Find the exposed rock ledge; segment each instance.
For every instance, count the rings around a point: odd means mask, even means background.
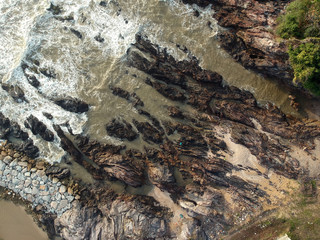
[[[220,75],[200,68],[196,60],[178,62],[159,47],[150,43],[145,37],[137,36],[135,45],[128,51],[127,60],[129,66],[147,74],[146,83],[161,94],[171,100],[166,120],[158,119],[147,112],[142,103],[136,104],[137,96],[119,89],[114,93],[121,95],[133,105],[145,120],[133,120],[132,122],[116,121],[106,123],[111,134],[120,139],[131,139],[131,136],[141,138],[145,145],[144,150],[126,149],[126,145],[116,146],[100,143],[84,136],[76,136],[73,141],[67,138],[59,126],[55,126],[55,130],[60,138],[62,147],[94,177],[95,184],[81,186],[80,199],[72,202],[73,206],[60,215],[39,213],[39,220],[56,234],[66,239],[217,239],[228,231],[232,226],[244,224],[255,217],[286,202],[288,193],[297,189],[297,179],[303,176],[317,177],[319,173],[320,123],[316,121],[300,120],[287,116],[271,104],[266,108],[258,106],[252,94],[234,87],[224,86]],[[115,193],[107,183],[114,180],[121,181],[130,190],[141,192],[140,186],[153,188],[142,195],[133,195],[126,192]],[[117,130],[114,126],[120,125],[121,129]]]
[[[222,47],[230,53],[232,57],[241,63],[245,67],[256,71],[272,78],[279,79],[292,86],[292,70],[288,61],[288,55],[286,52],[286,47],[284,43],[277,40],[274,31],[277,18],[284,8],[290,1],[286,0],[276,1],[261,1],[251,0],[247,1],[241,0],[182,0],[187,4],[195,4],[204,7],[210,4],[215,11],[213,17],[217,20],[219,25],[227,29],[218,36]]]

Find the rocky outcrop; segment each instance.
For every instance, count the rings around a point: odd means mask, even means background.
[[[29,74],[28,74],[26,70],[31,68],[34,73],[38,73],[38,71],[37,67],[38,67],[40,63],[37,60],[34,64],[35,66],[30,67],[29,65],[25,63],[21,64],[21,67],[25,76],[29,83],[31,85],[36,88],[38,88],[40,86],[40,82],[39,81],[36,77],[36,76]]]
[[[78,137],[76,144],[78,149],[93,162],[98,168],[97,170],[101,178],[108,177],[112,179],[117,179],[122,181],[131,186],[136,187],[141,186],[144,181],[144,166],[136,160],[129,157],[124,156],[119,153],[125,148],[122,146],[115,146],[107,144],[103,144],[94,141],[90,141],[88,138]]]
[[[25,127],[31,129],[32,133],[35,135],[39,134],[43,139],[50,142],[54,140],[54,136],[53,132],[48,129],[45,124],[38,120],[38,118],[37,118],[32,115],[30,115],[24,123]]]
[[[243,224],[285,200],[282,192],[289,191],[290,182],[309,172],[294,153],[295,148],[304,149],[302,154],[311,154],[305,157],[320,160],[313,151],[316,143],[315,139],[320,137],[320,125],[318,121],[299,120],[284,114],[277,108],[271,105],[260,107],[251,93],[232,87],[224,85],[222,77],[217,73],[202,69],[195,58],[178,62],[164,50],[148,41],[145,37],[137,36],[135,45],[131,47],[126,58],[128,66],[147,75],[145,80],[157,91],[170,100],[170,106],[165,106],[168,115],[155,117],[140,104],[136,104],[138,96],[119,88],[113,88],[114,94],[125,99],[134,106],[140,116],[136,119],[124,121],[118,119],[107,123],[106,132],[120,139],[132,139],[136,136],[135,128],[142,137],[137,140],[142,144],[140,149],[125,149],[132,145],[126,141],[121,145],[108,144],[95,141],[85,136],[73,136],[69,138],[58,125],[53,126],[64,148],[73,159],[88,171],[94,178],[94,184],[82,184],[79,199],[72,202],[72,207],[59,216],[40,214],[46,224],[52,223],[56,233],[64,239],[217,239],[232,226]],[[64,169],[57,166],[49,166],[45,172],[49,176],[73,178]],[[129,193],[124,190],[118,194],[109,186],[115,181],[120,182]],[[3,120],[3,126],[7,126],[7,122]]]
[[[51,176],[53,178],[62,179],[66,178],[70,176],[70,170],[66,168],[61,168],[57,166],[52,166],[48,167],[45,171],[45,172],[47,176]]]
[[[20,126],[15,122],[11,121],[7,118],[0,112],[0,138],[3,139],[13,139],[17,140],[15,144],[16,148],[24,152],[28,156],[32,158],[38,157],[39,153],[39,151],[38,147],[34,146],[33,141],[34,140],[30,139],[27,133],[21,130]]]
[[[212,8],[216,11],[213,17],[217,20],[219,25],[227,29],[221,32],[218,37],[223,48],[229,52],[232,57],[241,63],[245,67],[256,71],[270,77],[282,80],[291,85],[292,77],[292,70],[289,64],[285,44],[276,40],[275,32],[276,19],[289,1],[256,1],[252,0],[248,1],[236,0],[213,0],[209,1],[201,0],[184,0],[183,2],[189,4],[196,4],[202,7],[212,4]]]
[[[147,122],[139,122],[135,120],[133,122],[136,127],[141,134],[142,134],[143,138],[146,142],[150,142],[157,143],[157,144],[162,143],[163,139],[163,133],[156,128],[154,126]]]
[[[285,115],[277,108],[271,105],[266,108],[258,106],[252,94],[234,87],[224,86],[220,74],[201,69],[198,65],[197,60],[177,62],[163,50],[153,45],[147,40],[138,36],[135,47],[141,51],[141,56],[137,50],[129,51],[128,60],[129,65],[149,74],[152,79],[146,79],[154,89],[169,99],[181,102],[178,96],[182,93],[185,97],[184,102],[194,107],[198,111],[196,115],[185,112],[181,113],[177,107],[168,107],[168,114],[175,119],[161,123],[165,128],[165,133],[162,137],[161,150],[146,149],[146,157],[149,180],[161,189],[171,192],[172,196],[179,205],[188,211],[188,215],[199,220],[203,231],[211,239],[215,239],[221,230],[234,223],[228,214],[230,210],[224,194],[218,189],[222,188],[229,192],[232,188],[233,199],[246,211],[241,212],[247,216],[259,214],[263,208],[262,200],[270,197],[267,192],[256,184],[239,177],[233,173],[243,170],[242,164],[236,165],[226,160],[226,156],[233,153],[223,137],[212,129],[223,129],[222,132],[229,133],[233,143],[246,147],[262,166],[273,169],[277,174],[294,179],[305,172],[299,161],[288,154],[290,143],[312,149],[314,145],[313,139],[320,136],[319,122],[313,121],[304,122]],[[169,140],[172,134],[178,134],[179,138],[174,141]],[[179,89],[179,91],[171,91],[168,95],[168,85],[172,88]],[[175,167],[181,175],[181,179],[176,175]],[[152,57],[147,59],[142,57],[144,54]],[[158,133],[154,128],[152,131],[156,137]],[[148,131],[141,129],[141,134]],[[255,170],[264,178],[261,172]],[[192,82],[186,81],[190,77]],[[161,143],[154,140],[153,143]],[[149,128],[153,126],[148,123]],[[139,131],[139,126],[135,123]]]
[[[132,103],[134,107],[138,106],[142,106],[143,108],[144,104],[143,101],[135,94],[137,93],[130,93],[127,91],[121,88],[117,87],[112,87],[111,89],[113,94],[120,97],[125,99]]]
[[[9,95],[18,103],[22,102],[23,101],[28,102],[25,97],[25,95],[23,91],[19,86],[15,85],[16,86],[5,84],[3,82],[2,87],[3,89],[8,92]]]
[[[106,129],[108,134],[111,136],[116,137],[122,139],[126,139],[130,141],[131,141],[135,140],[138,136],[138,134],[132,129],[132,125],[128,123],[124,120],[120,121],[116,119],[113,119],[111,122],[106,125]]]
[[[69,97],[65,98],[55,99],[54,102],[61,107],[66,110],[71,112],[80,113],[87,112],[89,109],[89,105],[83,101],[81,100]]]
[[[75,204],[71,210],[66,212],[59,218],[55,220],[55,225],[60,235],[65,239],[140,239],[171,239],[168,224],[166,220],[169,216],[168,209],[158,207],[156,202],[151,197],[131,197],[118,195],[104,189],[100,188],[99,192],[94,192],[95,196],[99,196],[99,199],[94,199],[97,201],[96,206],[88,207]]]

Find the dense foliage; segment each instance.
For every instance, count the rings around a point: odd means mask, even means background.
[[[320,20],[320,0],[295,0],[288,5],[286,9],[286,13],[278,18],[277,34],[284,39],[289,39],[291,38],[300,39],[300,46],[295,43],[295,47],[290,46],[288,51],[290,63],[294,71],[294,83],[300,83],[307,89],[316,95],[320,95]]]
[[[301,82],[304,87],[312,92],[316,95],[320,95],[320,42],[316,42],[314,43],[311,42],[307,43],[303,43],[296,47],[289,47],[289,56],[290,62],[294,70],[294,75],[295,75],[294,79],[294,83]]]
[[[311,37],[320,37],[320,0],[296,0],[290,3],[286,9],[286,14],[279,17],[278,22],[277,32],[280,37],[287,39],[293,37],[300,39]]]

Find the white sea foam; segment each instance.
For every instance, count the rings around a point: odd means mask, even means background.
[[[119,63],[129,47],[135,42],[135,35],[139,32],[148,36],[151,41],[160,45],[176,58],[181,60],[189,57],[185,52],[176,49],[176,44],[187,45],[193,55],[201,46],[194,36],[198,31],[203,36],[214,36],[218,30],[205,27],[213,12],[210,7],[204,10],[199,9],[195,6],[188,6],[176,1],[116,1],[112,0],[106,1],[106,6],[100,6],[100,1],[88,0],[54,0],[50,1],[34,0],[2,0],[0,4],[0,43],[0,80],[13,85],[18,85],[24,92],[29,102],[16,103],[4,90],[0,88],[0,110],[5,116],[18,123],[24,131],[28,132],[35,145],[39,147],[42,157],[51,162],[60,161],[65,152],[59,147],[60,139],[56,135],[53,143],[44,142],[39,136],[34,136],[29,129],[24,128],[24,121],[32,114],[45,124],[52,132],[54,124],[62,125],[68,122],[74,133],[81,133],[87,121],[87,114],[78,114],[69,112],[54,104],[52,100],[58,97],[70,96],[90,101],[94,96],[99,102],[94,104],[102,104],[106,99],[104,90],[110,79],[111,73]],[[39,71],[27,69],[27,73],[36,77],[40,83],[39,89],[32,87],[28,82],[21,67],[21,63],[26,63]],[[62,11],[57,17],[47,10],[51,4],[61,7]],[[56,77],[49,77],[43,74],[38,70],[50,70]],[[131,109],[120,106],[109,106],[125,113]],[[47,112],[54,116],[52,121],[44,117],[43,112]],[[197,18],[191,15],[196,8],[202,15]],[[65,21],[57,18],[73,16],[73,20]],[[72,28],[82,35],[81,39],[73,33]],[[34,64],[34,60],[40,61],[39,68]],[[120,75],[111,81],[121,81]],[[104,42],[95,41],[98,35]]]
[[[29,32],[37,17],[42,14],[49,1],[27,0],[24,1],[20,0],[2,0],[0,3],[0,49],[1,58],[0,56],[0,77],[5,80],[10,78],[10,75],[14,68],[20,64],[20,61],[26,45]]]

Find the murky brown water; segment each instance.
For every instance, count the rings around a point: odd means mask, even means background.
[[[48,240],[47,234],[40,229],[35,223],[30,215],[27,214],[22,206],[18,206],[9,201],[0,200],[0,239],[3,240]]]
[[[287,113],[297,114],[289,105],[288,94],[277,84],[245,69],[220,48],[215,38],[219,28],[212,16],[213,12],[210,8],[204,9],[187,6],[173,0],[138,0],[134,1],[118,0],[105,1],[107,6],[100,6],[100,0],[1,0],[0,5],[0,46],[0,81],[20,86],[30,102],[17,104],[0,87],[0,110],[8,117],[18,122],[25,131],[30,132],[23,124],[26,118],[33,113],[53,131],[52,125],[68,122],[75,133],[88,132],[92,138],[105,142],[122,143],[106,135],[105,126],[111,119],[121,117],[130,122],[134,118],[138,120],[146,120],[125,100],[115,96],[111,92],[110,87],[116,86],[137,94],[145,104],[144,109],[162,121],[167,119],[167,107],[174,104],[165,98],[144,82],[145,74],[130,68],[125,63],[126,51],[135,41],[135,34],[147,35],[152,42],[164,48],[177,59],[186,59],[190,55],[198,58],[202,67],[220,73],[227,83],[253,92],[260,102],[271,101]],[[44,239],[32,222],[28,215],[24,215],[23,210],[7,202],[0,202],[0,238],[13,240]],[[39,90],[31,87],[24,76],[20,66],[22,62],[29,62],[38,59],[41,68],[50,69],[56,73],[56,78],[48,78],[40,74],[35,74],[41,84]],[[52,103],[50,99],[59,96],[71,96],[81,98],[92,106],[87,116],[83,114],[69,113]],[[59,147],[59,139],[52,143],[44,143],[40,138],[30,134],[44,157],[50,162],[59,161],[65,152]],[[51,2],[62,7],[61,17],[74,16],[74,21],[59,21],[48,10]],[[128,148],[142,149],[142,139],[129,143]],[[126,189],[130,192],[138,194],[150,191],[149,186],[139,189]],[[82,175],[83,169],[74,163],[75,176]],[[43,111],[52,113],[54,120],[50,121],[42,115]],[[73,28],[83,34],[80,40],[69,29]],[[117,191],[124,191],[122,184],[112,184]],[[185,53],[176,46],[177,44],[188,49],[190,53]],[[193,16],[194,8],[201,12],[199,17]],[[93,38],[99,35],[105,40],[101,43]],[[90,176],[83,175],[84,179],[89,182],[93,181]],[[190,110],[190,106],[181,105],[182,109]],[[17,235],[28,230],[27,234]],[[181,180],[180,184],[186,184]]]
[[[45,123],[49,129],[53,131],[53,124],[61,124],[68,122],[74,133],[87,132],[92,138],[105,142],[122,143],[106,135],[105,126],[111,119],[121,117],[130,122],[134,118],[138,120],[147,120],[138,114],[135,108],[125,100],[113,95],[109,87],[117,86],[137,94],[145,104],[145,110],[162,121],[167,119],[167,106],[174,104],[144,83],[146,75],[126,65],[126,52],[135,41],[135,34],[145,35],[154,43],[167,50],[171,55],[180,60],[193,56],[198,57],[201,67],[219,72],[227,83],[252,91],[260,102],[271,101],[288,113],[296,114],[289,104],[288,94],[275,83],[246,70],[220,48],[215,38],[220,29],[212,17],[213,11],[210,7],[206,9],[185,5],[178,1],[171,0],[163,1],[157,0],[143,1],[110,0],[100,4],[101,0],[54,0],[50,1],[28,0],[6,0],[0,2],[0,40],[9,43],[0,47],[1,62],[0,80],[21,87],[30,103],[17,104],[0,88],[0,98],[1,112],[11,119],[15,119],[21,126],[23,130],[30,133],[24,126],[25,119],[32,114]],[[91,105],[88,115],[67,112],[51,102],[51,98],[67,96],[80,97]],[[60,160],[64,152],[59,146],[59,137],[52,143],[46,143],[31,133],[30,135],[39,148],[43,157],[52,162]],[[34,67],[34,59],[40,63],[39,68],[51,70],[56,77],[51,78],[28,70],[28,74],[35,75],[40,82],[40,86],[38,90],[30,86],[22,72],[20,64],[26,62]],[[61,7],[61,12],[57,17],[47,10],[51,3]],[[55,118],[51,121],[45,118],[41,112],[50,112]],[[137,139],[130,147],[141,148],[141,140]],[[58,18],[72,16],[74,20],[62,21]],[[81,34],[81,39],[71,32],[72,28]],[[188,49],[187,53],[178,48],[177,44]],[[193,15],[196,8],[200,13],[199,18]],[[102,43],[96,40],[97,35],[103,39]],[[7,65],[4,59],[10,59]]]
[[[193,9],[172,1],[137,1],[133,6],[124,1],[116,1],[120,4],[116,7],[122,9],[121,13],[129,19],[133,19],[138,16],[139,20],[143,27],[141,32],[149,37],[153,41],[162,47],[166,47],[170,53],[179,59],[186,59],[188,55],[176,47],[176,43],[182,46],[186,46],[190,53],[198,58],[202,67],[208,69],[216,71],[222,75],[227,83],[253,92],[261,103],[268,101],[273,102],[287,113],[298,115],[290,105],[287,92],[281,89],[276,82],[264,78],[252,72],[245,69],[220,48],[215,36],[219,30],[212,16],[212,10],[208,9],[204,10],[200,10],[201,14],[198,18],[193,15]],[[139,97],[144,101],[146,110],[159,119],[163,120],[167,120],[167,106],[174,104],[161,95],[152,88],[144,83],[145,74],[132,69],[128,68],[122,60],[124,58],[120,58],[116,61],[112,61],[112,63],[100,64],[95,65],[95,72],[98,73],[91,84],[95,86],[82,92],[82,97],[95,106],[89,113],[88,128],[88,133],[94,138],[104,141],[111,141],[118,143],[106,134],[104,124],[116,117],[121,117],[130,121],[133,118],[140,120],[144,119],[136,113],[136,111],[126,100],[113,96],[110,90],[110,86],[118,86],[130,92],[136,92]],[[136,149],[141,145],[138,139],[132,144]],[[213,28],[208,27],[208,21],[211,21]]]

